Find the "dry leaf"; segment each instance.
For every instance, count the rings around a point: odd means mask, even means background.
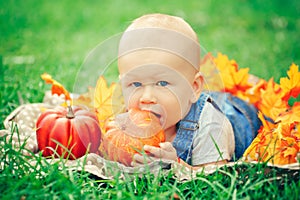
[[[46,73],[45,73],[41,75],[41,78],[48,84],[52,84],[52,90],[51,88],[52,94],[57,94],[59,97],[61,94],[65,95],[65,99],[67,100],[71,100],[70,94],[64,87],[64,86],[52,78],[52,76]]]
[[[260,130],[258,134],[249,147],[248,147],[243,156],[247,160],[252,161],[256,161],[271,162],[274,164],[286,164],[293,163],[297,162],[296,157],[299,151],[300,143],[300,135],[294,123],[288,124],[278,123],[274,124],[265,120],[262,114],[260,112],[259,116],[263,123],[263,125]]]
[[[224,88],[223,91],[228,92],[232,94],[245,100],[249,100],[248,99],[247,95],[245,95],[247,90],[252,87],[252,85],[249,81],[249,68],[246,68],[238,69],[238,64],[234,61],[236,60],[229,60],[228,57],[220,53],[218,53],[218,55],[214,60],[218,69],[220,73],[224,84]]]
[[[284,95],[283,99],[287,101],[290,97],[294,97],[297,98],[300,93],[300,73],[298,69],[298,66],[294,64],[293,63],[290,67],[289,71],[287,72],[288,76],[288,79],[287,77],[283,78],[280,79],[280,86],[282,89],[284,93]]]
[[[280,89],[278,89],[279,86],[272,80],[274,79],[270,79],[267,85],[265,90],[261,90],[261,99],[257,104],[257,108],[265,115],[275,121],[276,119],[280,114],[281,113],[286,111],[289,107],[287,102],[282,100],[283,93],[282,93]]]
[[[276,120],[276,122],[280,122],[284,124],[291,124],[295,122],[300,122],[300,102],[296,102],[293,106],[292,108],[285,112],[280,113],[279,117]]]
[[[103,131],[104,129],[104,125],[106,120],[111,117],[115,116],[115,115],[124,111],[124,102],[120,86],[119,84],[113,83],[112,83],[109,88],[105,79],[103,76],[100,76],[97,82],[94,95],[94,104],[95,110],[101,127]]]

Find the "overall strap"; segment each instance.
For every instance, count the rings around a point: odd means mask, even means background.
[[[172,143],[177,152],[177,156],[189,164],[192,164],[192,145],[195,133],[199,128],[199,123],[198,123],[201,113],[206,102],[210,99],[208,94],[206,93],[201,93],[201,95],[197,102],[193,104],[192,105],[189,112],[181,121],[177,123],[177,131],[175,139],[174,139],[173,143]]]

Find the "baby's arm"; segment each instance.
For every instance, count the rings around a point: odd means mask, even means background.
[[[139,154],[135,154],[133,160],[134,160],[132,164],[133,166],[137,166],[143,164],[148,163],[155,160],[161,159],[172,160],[178,162],[183,165],[191,169],[195,170],[207,166],[205,165],[213,164],[220,165],[225,164],[229,161],[225,160],[221,160],[214,162],[202,164],[200,165],[192,166],[187,163],[179,158],[177,156],[176,150],[170,142],[166,142],[164,143],[160,143],[160,147],[156,147],[147,145],[144,146],[144,150],[148,152],[148,156],[143,155]]]

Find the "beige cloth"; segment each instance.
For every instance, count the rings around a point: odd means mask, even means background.
[[[121,178],[128,178],[127,175],[136,174],[151,173],[155,174],[160,173],[166,173],[170,170],[173,170],[175,178],[181,181],[190,180],[195,177],[198,172],[201,172],[206,174],[210,174],[216,171],[221,166],[211,165],[207,165],[205,168],[197,170],[192,170],[173,161],[166,160],[160,161],[155,161],[150,164],[136,167],[128,167],[116,162],[106,160],[98,155],[93,153],[91,153],[76,160],[65,160],[61,163],[73,170],[83,170],[103,179],[112,179],[117,175]],[[25,147],[22,153],[29,155],[33,153],[38,153],[38,148],[36,138],[35,126],[38,116],[46,109],[53,108],[64,102],[63,97],[53,96],[48,90],[42,103],[25,104],[20,106],[9,115],[4,122],[5,130],[0,130],[0,136],[6,136],[8,141],[12,139],[13,148],[18,148],[23,144]],[[300,168],[299,164],[295,162],[295,164],[276,166],[275,167],[285,168],[291,170],[299,170]],[[61,159],[54,158],[52,159],[46,159],[46,162],[51,163],[60,162]],[[228,167],[244,163],[242,162],[233,162],[226,164]],[[36,162],[33,158],[32,160],[32,165]],[[15,126],[19,127],[17,132]],[[269,166],[274,167],[274,164]]]

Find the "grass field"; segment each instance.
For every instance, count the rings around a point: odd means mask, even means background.
[[[285,76],[287,70],[292,62],[300,65],[300,44],[299,40],[300,24],[300,2],[296,0],[275,0],[271,1],[247,0],[231,0],[225,1],[209,0],[205,1],[193,0],[189,1],[169,0],[162,1],[156,0],[116,0],[112,1],[106,0],[98,1],[94,0],[78,1],[64,0],[44,1],[30,0],[26,1],[16,0],[0,1],[0,123],[8,114],[22,103],[31,102],[41,102],[45,91],[50,88],[39,77],[46,71],[72,91],[76,75],[89,52],[99,44],[111,37],[122,32],[133,19],[147,13],[160,12],[180,16],[190,23],[197,33],[201,44],[207,51],[215,54],[221,52],[236,60],[241,67],[249,67],[251,73],[259,77],[267,79],[273,78],[278,82],[280,77]],[[8,159],[1,167],[0,182],[0,198],[7,199],[33,198],[42,199],[84,199],[105,198],[160,199],[173,198],[173,194],[177,193],[181,198],[204,198],[227,199],[235,198],[242,199],[260,199],[264,196],[268,199],[299,199],[299,193],[300,183],[299,179],[285,178],[278,180],[273,180],[275,172],[268,173],[273,181],[266,182],[266,177],[256,174],[263,166],[248,167],[244,174],[231,173],[216,173],[208,177],[201,175],[195,181],[184,183],[179,183],[167,176],[156,177],[150,176],[136,179],[136,183],[122,181],[117,179],[109,181],[98,180],[85,173],[70,172],[66,170],[59,171],[56,165],[49,165],[34,169],[27,163],[27,158],[21,155],[19,151],[14,150],[9,142],[3,142],[1,146],[1,162]],[[38,160],[43,158],[33,157]],[[1,122],[0,128],[4,128]]]

